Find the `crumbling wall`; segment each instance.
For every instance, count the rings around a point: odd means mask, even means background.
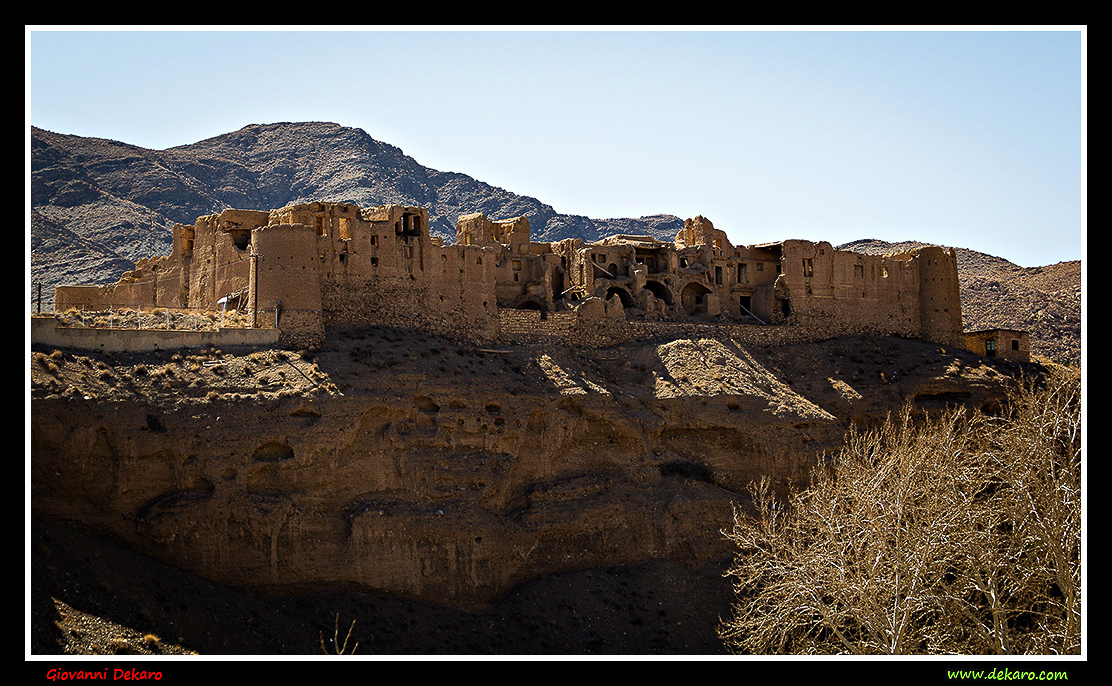
[[[961,347],[965,342],[961,313],[960,288],[957,272],[956,252],[951,248],[947,249],[935,246],[926,246],[913,251],[915,261],[919,264],[920,328],[919,337],[927,341]]]
[[[197,219],[194,226],[193,252],[189,278],[189,303],[191,307],[214,309],[219,309],[218,302],[224,297],[246,292],[249,283],[251,262],[251,233],[254,229],[268,224],[269,212],[227,209],[217,215],[204,216]]]
[[[678,232],[674,242],[677,248],[691,247],[703,245],[722,250],[729,250],[733,248],[725,232],[714,228],[711,221],[698,214],[694,219],[685,219],[684,228]]]
[[[499,310],[500,330],[500,341],[522,344],[542,342],[562,344],[576,347],[591,348],[606,347],[628,341],[632,332],[623,312],[619,300],[605,301],[599,298],[589,298],[573,310],[552,313],[529,309],[512,309],[504,308]]]
[[[825,330],[829,338],[841,334],[870,331],[883,335],[918,337],[921,328],[918,262],[908,258],[889,258],[834,250],[830,243],[794,240],[783,243],[782,274],[778,281],[789,296],[791,320],[813,329]]]
[[[414,264],[413,272],[398,276],[382,274],[368,276],[352,275],[322,280],[321,297],[325,326],[369,324],[407,328],[423,328],[446,336],[480,340],[497,338],[498,312],[494,295],[494,263],[492,250],[476,246],[430,246],[426,247],[426,259]]]
[[[266,319],[265,324],[281,330],[280,342],[291,347],[307,347],[321,343],[324,337],[323,309],[321,295],[319,261],[315,258],[317,237],[313,227],[302,224],[276,224],[256,229],[253,233],[253,243],[258,256],[250,275],[249,286],[254,298],[252,309],[257,322]]]
[[[489,220],[483,212],[459,216],[457,220],[456,244],[464,245],[493,246],[497,244],[508,246],[512,252],[517,253],[530,244],[530,228],[528,218],[523,216],[502,220]]]

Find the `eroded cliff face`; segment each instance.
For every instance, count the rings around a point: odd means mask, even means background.
[[[715,340],[677,340],[591,352],[539,346],[485,350],[375,330],[330,335],[330,344],[308,359],[210,351],[211,364],[190,364],[189,358],[95,360],[72,351],[53,354],[54,364],[32,361],[32,502],[34,513],[110,534],[135,549],[222,584],[262,594],[291,594],[326,588],[354,588],[467,607],[484,606],[521,581],[551,573],[666,558],[694,565],[727,551],[721,530],[731,525],[734,507],[747,507],[746,484],[765,475],[781,486],[803,480],[824,451],[838,447],[850,420],[877,417],[908,399],[932,406],[952,398],[981,407],[1001,394],[1006,377],[967,353],[897,339],[761,350]],[[903,369],[901,378],[890,378],[893,364]]]

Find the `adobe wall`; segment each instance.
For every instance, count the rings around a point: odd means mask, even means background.
[[[938,247],[925,247],[901,255],[879,256],[836,250],[828,243],[793,240],[783,242],[783,275],[777,282],[787,290],[794,319],[810,328],[828,328],[833,336],[853,330],[871,330],[883,335],[911,337],[947,345],[964,346],[956,258],[954,251]]]
[[[1029,333],[1023,331],[1000,329],[985,330],[964,333],[964,349],[977,354],[1007,360],[1026,363],[1031,361]]]
[[[325,325],[366,324],[407,328],[422,328],[446,336],[480,340],[497,338],[498,332],[498,310],[494,294],[494,263],[492,251],[475,246],[449,246],[430,250],[424,265],[415,270],[413,278],[398,278],[383,276],[364,278],[336,278],[322,281],[321,298]]]
[[[241,345],[273,345],[279,341],[279,331],[272,328],[242,329],[223,329],[202,331],[58,327],[54,317],[31,317],[31,344],[59,348],[72,348],[110,352],[142,352],[211,346],[221,347]]]
[[[460,216],[457,220],[456,244],[487,246],[504,245],[509,247],[511,252],[517,253],[530,244],[530,227],[528,218],[523,216],[504,220],[490,220],[481,212]]]
[[[217,215],[209,215],[198,218],[195,223],[188,277],[188,301],[190,307],[213,309],[219,309],[218,301],[228,295],[246,291],[249,285],[251,261],[251,231],[268,224],[269,212],[260,211],[227,209]]]
[[[284,345],[301,348],[317,345],[323,341],[324,335],[321,289],[320,263],[317,257],[317,235],[312,227],[302,224],[276,224],[255,229],[252,233],[252,246],[258,256],[255,264],[249,274],[249,288],[255,299],[251,306],[257,321],[264,320],[282,331],[281,341]]]
[[[99,309],[144,306],[183,307],[188,300],[184,270],[167,257],[140,258],[133,270],[124,273],[117,283],[104,285],[64,285],[55,287],[55,309],[61,311],[73,308],[80,309],[84,306]]]
[[[271,212],[271,224],[284,226],[296,223],[308,228],[301,235],[314,236],[315,245],[293,249],[316,260],[316,300],[300,301],[306,309],[319,308],[321,327],[356,324],[423,328],[444,335],[473,339],[489,339],[497,337],[497,304],[495,300],[495,250],[475,245],[441,246],[429,238],[427,210],[418,207],[389,205],[363,210],[352,204],[313,203],[292,206]],[[298,290],[311,295],[313,278],[307,278],[302,289],[294,278],[283,286],[291,299]],[[301,273],[307,276],[315,271],[306,263]],[[272,226],[258,233],[265,236],[276,227]],[[262,307],[268,305],[264,295]]]
[[[961,317],[960,284],[958,279],[956,254],[953,249],[930,246],[921,248],[913,252],[918,263],[920,279],[919,287],[920,303],[920,337],[925,340],[946,345],[961,346],[965,344],[964,328]]]
[[[611,346],[631,340],[632,330],[618,301],[604,301],[598,298],[590,298],[573,310],[550,313],[529,309],[499,309],[500,330],[499,339],[504,342],[523,344],[543,342],[564,344],[573,347],[594,348]]]

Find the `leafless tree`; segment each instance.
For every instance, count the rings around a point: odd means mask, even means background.
[[[741,653],[966,654],[1079,653],[1081,637],[1081,400],[1079,379],[1062,372],[1041,383],[1027,382],[1014,392],[1000,417],[956,410],[934,418],[914,418],[908,408],[875,431],[854,431],[831,464],[815,470],[807,488],[786,500],[773,496],[767,481],[753,487],[756,516],[735,515],[735,526],[726,534],[739,549],[731,569],[737,600],[731,617],[722,623],[719,634],[730,650]]]

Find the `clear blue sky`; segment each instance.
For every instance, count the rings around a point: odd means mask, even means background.
[[[155,149],[191,143],[255,123],[329,121],[362,129],[434,169],[459,172],[550,204],[559,212],[602,218],[668,213],[687,218],[702,213],[740,245],[799,237],[840,243],[861,238],[925,241],[980,250],[1028,267],[1082,258],[1086,240],[1087,35],[1082,26],[1033,30],[669,30],[431,29],[379,31],[264,30],[72,30],[68,27],[27,27],[26,123],[61,133],[108,138]]]

